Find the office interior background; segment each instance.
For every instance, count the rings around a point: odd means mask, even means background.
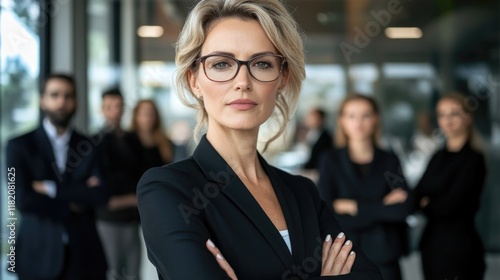
[[[499,279],[500,273],[500,139],[500,0],[283,0],[298,22],[305,36],[307,72],[298,109],[286,133],[265,155],[273,163],[294,173],[305,157],[294,144],[295,129],[307,111],[314,107],[321,107],[328,112],[327,126],[333,131],[338,105],[348,92],[357,92],[375,97],[381,104],[384,146],[396,152],[403,164],[403,171],[410,185],[414,186],[424,170],[426,159],[442,140],[436,127],[434,107],[441,94],[451,91],[464,92],[474,111],[475,123],[483,142],[489,170],[480,210],[477,216],[477,225],[488,253],[488,279]],[[180,103],[175,94],[174,77],[174,44],[188,12],[196,1],[190,0],[1,0],[0,15],[0,97],[1,107],[0,146],[2,151],[1,164],[1,202],[2,225],[7,221],[5,147],[8,139],[31,130],[40,123],[39,98],[39,82],[50,72],[72,73],[77,79],[78,107],[74,123],[77,128],[88,133],[96,132],[104,123],[100,112],[101,92],[117,85],[125,95],[126,105],[124,126],[129,127],[131,110],[138,99],[152,99],[159,105],[166,131],[172,136],[185,140],[195,122],[194,112]],[[403,261],[405,279],[421,279],[416,247],[422,222],[417,215],[412,224],[412,254]],[[1,226],[2,279],[16,279],[5,271],[8,230]],[[414,141],[422,133],[429,135],[432,141],[421,143]],[[264,126],[262,133],[263,137],[274,130],[272,126]]]

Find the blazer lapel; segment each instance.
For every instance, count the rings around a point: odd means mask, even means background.
[[[67,150],[65,169],[63,174],[64,178],[67,178],[73,174],[74,170],[82,161],[85,153],[81,153],[81,154],[74,151],[78,151],[78,144],[82,139],[76,134],[74,130],[72,132],[71,130],[71,135],[68,144],[68,152]]]
[[[235,173],[211,145],[206,138],[206,136],[203,136],[198,146],[193,154],[193,157],[205,174],[207,178],[218,181],[222,188],[222,193],[236,205],[249,219],[262,234],[276,253],[284,266],[287,269],[293,265],[293,259],[285,243],[280,234],[258,203]],[[227,180],[220,180],[225,177]]]
[[[346,176],[348,185],[346,189],[344,189],[344,192],[348,194],[353,198],[359,190],[360,182],[360,180],[356,174],[352,163],[349,156],[348,150],[347,148],[343,148],[338,151],[340,155],[340,164]]]
[[[35,133],[36,133],[36,144],[38,147],[38,149],[41,153],[44,158],[49,164],[48,168],[54,172],[56,178],[60,181],[62,180],[62,175],[59,170],[56,162],[53,149],[49,139],[43,127],[44,126],[39,126]]]
[[[289,233],[292,249],[292,256],[296,263],[300,263],[305,257],[304,235],[299,207],[297,203],[297,199],[292,191],[286,188],[285,184],[275,171],[271,168],[263,158],[259,154],[259,159],[270,179],[273,187],[277,196],[284,215]],[[281,241],[283,241],[281,237]]]

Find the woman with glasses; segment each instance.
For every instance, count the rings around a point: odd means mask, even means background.
[[[259,127],[273,115],[280,127],[277,132],[267,143],[278,138],[285,128],[296,103],[305,72],[302,42],[295,22],[280,2],[275,0],[205,0],[198,3],[188,16],[176,47],[177,78],[178,92],[185,103],[198,110],[200,118],[197,130],[206,129],[192,157],[164,167],[149,169],[138,184],[138,202],[149,259],[156,266],[160,279],[315,279],[338,276],[334,279],[381,279],[378,270],[344,234],[331,212],[320,199],[314,184],[306,178],[291,175],[269,165],[256,150]]]

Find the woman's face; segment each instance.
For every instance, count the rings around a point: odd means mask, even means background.
[[[347,137],[348,141],[365,141],[373,138],[378,120],[378,117],[374,111],[371,105],[368,101],[362,100],[351,100],[345,104],[340,120],[340,124]]]
[[[277,94],[283,87],[286,80],[282,74],[273,82],[261,82],[253,78],[245,65],[241,66],[239,71],[234,79],[224,82],[215,82],[207,78],[203,70],[203,65],[199,65],[197,72],[190,74],[190,85],[194,94],[203,98],[203,103],[208,115],[208,130],[218,127],[223,129],[238,130],[255,130],[270,117],[275,107]],[[215,54],[225,54],[242,61],[246,61],[260,54],[279,54],[258,22],[254,20],[245,20],[234,18],[226,18],[210,24],[205,41],[202,47],[200,56]]]
[[[469,126],[471,125],[471,120],[470,115],[465,112],[462,108],[455,100],[447,99],[446,98],[439,101],[437,105],[437,116],[438,124],[441,130],[445,136],[449,138],[462,136],[467,135]]]
[[[154,110],[153,106],[149,103],[141,103],[139,106],[137,113],[137,121],[138,127],[140,131],[150,131],[152,130],[157,117]]]

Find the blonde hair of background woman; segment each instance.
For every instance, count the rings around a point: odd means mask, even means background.
[[[378,121],[375,126],[374,132],[372,136],[372,141],[375,146],[379,146],[382,133],[379,107],[375,99],[371,97],[363,95],[356,93],[349,93],[340,105],[336,122],[334,138],[334,146],[338,148],[343,148],[347,146],[348,142],[348,138],[345,132],[342,127],[340,120],[342,118],[346,104],[352,101],[359,100],[365,101],[369,103],[372,108],[373,112],[378,119]]]
[[[449,100],[459,105],[463,112],[469,116],[471,120],[469,127],[467,128],[468,138],[469,143],[472,148],[478,152],[483,153],[482,142],[476,129],[474,125],[474,121],[473,116],[474,109],[467,103],[468,99],[464,94],[457,92],[451,92],[445,94],[440,98],[438,102],[444,100]]]
[[[286,57],[286,62],[283,75],[288,77],[288,82],[278,96],[274,113],[272,118],[279,123],[279,130],[265,143],[264,152],[270,143],[278,138],[284,131],[296,107],[302,81],[305,77],[305,67],[302,38],[295,21],[279,0],[209,0],[200,2],[190,13],[180,34],[176,47],[176,58],[177,74],[176,78],[177,92],[181,100],[185,105],[198,110],[198,121],[194,135],[198,137],[202,130],[208,126],[208,117],[203,105],[203,100],[197,99],[189,87],[188,73],[198,71],[199,66],[194,62],[199,56],[210,24],[223,18],[232,17],[255,20],[259,22],[267,35],[280,54]]]

